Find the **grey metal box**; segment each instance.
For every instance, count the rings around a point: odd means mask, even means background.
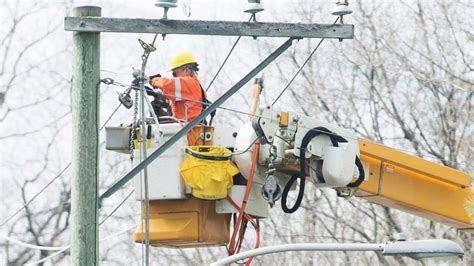
[[[130,135],[131,127],[123,127],[120,126],[116,127],[107,127],[105,128],[106,132],[106,149],[109,150],[121,152],[129,153],[130,147]]]

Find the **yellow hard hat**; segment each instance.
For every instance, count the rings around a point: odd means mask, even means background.
[[[195,63],[197,63],[194,57],[191,53],[184,51],[182,51],[177,53],[171,58],[170,63],[170,70],[173,70],[184,65]]]

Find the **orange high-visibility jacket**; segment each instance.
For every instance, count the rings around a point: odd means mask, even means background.
[[[153,87],[162,89],[164,94],[171,102],[173,114],[177,119],[180,119],[190,121],[201,113],[203,107],[201,103],[204,101],[203,96],[205,97],[205,92],[203,91],[197,78],[193,77],[182,77],[174,78],[156,77],[151,80],[150,83]]]

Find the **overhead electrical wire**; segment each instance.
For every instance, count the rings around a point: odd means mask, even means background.
[[[113,210],[100,222],[99,221],[99,226],[101,225],[110,217],[124,204],[133,193],[134,191],[134,189],[132,189],[127,195]]]
[[[55,181],[61,177],[65,172],[72,164],[72,162],[69,162],[60,172],[59,174],[58,174],[44,186],[29,200],[21,207],[1,223],[0,226],[1,227],[5,225],[19,213],[28,206]],[[121,105],[120,103],[114,110],[108,118],[103,124],[100,128],[99,131],[101,131],[115,114],[120,107]]]
[[[70,245],[67,246],[57,252],[52,254],[47,257],[41,259],[37,261],[31,262],[24,264],[25,265],[36,265],[42,263],[59,255],[66,251],[70,248]],[[134,225],[129,227],[123,230],[106,237],[98,240],[101,242],[111,239],[127,232],[137,227],[140,224],[136,224]]]
[[[55,251],[62,250],[68,247],[64,246],[55,247],[49,246],[45,246],[35,245],[20,241],[8,236],[1,234],[0,235],[0,239],[3,239],[14,244],[16,244],[24,247],[30,249],[40,250],[51,251]]]
[[[64,172],[70,167],[72,163],[70,161],[66,166],[66,167],[62,169],[60,173],[58,174],[44,186],[29,200],[20,208],[11,215],[0,224],[0,227],[4,226],[6,224],[12,219],[19,213],[28,206],[43,192],[55,181],[60,177],[61,177]]]
[[[71,245],[65,246],[56,247],[35,245],[20,241],[15,239],[11,237],[0,234],[0,238],[4,239],[15,244],[31,249],[51,251],[59,251],[47,257],[35,262],[24,264],[27,265],[33,265],[41,263],[58,255],[69,249]],[[99,223],[99,227],[103,224],[123,205],[132,194],[135,190],[131,190],[129,194]],[[109,239],[118,235],[126,232],[138,226],[138,223],[132,227],[109,236],[99,240],[99,242]]]
[[[240,40],[242,36],[238,36],[238,37],[234,43],[226,57],[216,73],[211,80],[205,91],[207,92],[210,88],[220,72],[223,68],[227,61],[230,56],[238,43]]]
[[[272,118],[250,113],[245,111],[242,111],[226,107],[219,106],[217,108],[228,111],[244,115],[262,118],[275,122],[279,122],[276,120],[272,119]],[[192,99],[187,98],[183,98],[183,100],[184,100],[192,102],[200,103],[204,105],[209,105],[211,104],[205,102],[199,101]],[[414,152],[409,150],[401,149],[397,148],[397,150],[416,156],[420,156]],[[127,87],[130,85],[126,85],[122,83],[116,81],[112,81],[114,82],[108,85],[113,85],[123,87]],[[426,155],[422,155],[426,158],[429,158],[437,160],[439,160],[437,157],[428,155],[429,154],[424,154]],[[465,163],[463,163],[455,162],[459,165],[461,165],[465,167],[471,167]],[[299,127],[309,130],[313,130],[312,128],[306,127],[302,125],[299,125]],[[345,137],[352,140],[358,140],[358,138]],[[456,163],[452,161],[447,161],[445,162],[452,163]],[[332,134],[334,133],[326,133],[328,134]],[[165,96],[169,94],[164,94]],[[334,134],[334,136],[338,135]]]
[[[309,61],[318,49],[322,43],[325,39],[326,38],[322,38],[303,63],[298,69],[296,72],[280,93],[275,99],[272,104],[272,106],[278,101],[283,94],[289,87],[295,79],[300,73],[304,67]],[[339,20],[339,16],[334,22],[333,24],[336,24]]]
[[[238,37],[232,46],[230,50],[225,58],[221,64],[218,70],[213,77],[207,87],[205,91],[207,92],[210,88],[217,77],[223,68],[232,53],[239,42],[242,36],[238,36]],[[248,21],[250,22],[252,20],[253,16],[252,14]]]

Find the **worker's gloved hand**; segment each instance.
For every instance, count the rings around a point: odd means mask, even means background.
[[[147,86],[145,86],[145,90],[147,94],[147,95],[154,96],[158,94],[162,94],[161,91],[157,90],[156,91],[151,88]]]
[[[146,93],[149,95],[154,97],[154,102],[156,102],[160,107],[167,108],[169,107],[169,101],[163,94],[161,90],[157,89],[158,90],[153,90],[153,89],[147,86],[145,86]]]

